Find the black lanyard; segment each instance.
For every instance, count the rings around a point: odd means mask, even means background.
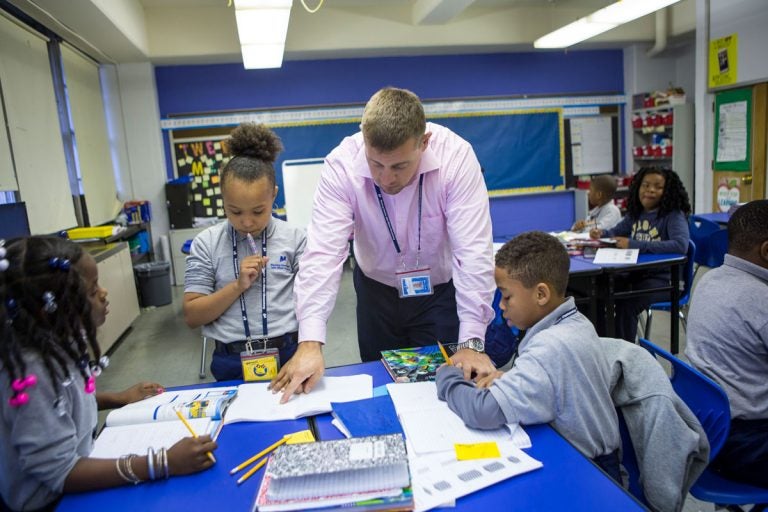
[[[266,266],[263,266],[261,273],[261,291],[263,337],[266,341],[268,337],[267,316],[267,299],[266,276]],[[239,297],[242,318],[247,342],[251,342],[252,339],[249,325],[244,292]],[[234,273],[236,281],[239,277],[238,255],[237,242],[237,233],[233,227],[231,230],[232,240],[232,248]],[[265,227],[262,233],[262,246],[261,251],[263,259],[267,257],[267,241],[266,232],[267,228]]]
[[[564,319],[568,318],[578,312],[578,309],[575,307],[560,315],[554,322],[552,326],[556,325],[563,321]],[[515,348],[511,361],[513,367],[519,354],[518,353],[519,345],[522,340],[520,340]]]
[[[378,199],[381,210],[395,248],[397,253],[400,254],[401,250],[393,227],[386,208],[381,191],[378,185],[374,181],[374,186]],[[417,258],[417,266],[420,252],[421,219],[422,213],[422,202],[423,180],[424,175],[421,173],[419,180],[418,220],[418,235]]]

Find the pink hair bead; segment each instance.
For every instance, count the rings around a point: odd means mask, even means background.
[[[14,380],[13,381],[11,386],[14,391],[19,392],[26,388],[25,381],[27,379],[22,379],[18,378]]]
[[[29,400],[29,395],[26,393],[20,393],[9,399],[9,404],[13,407],[18,407],[26,404]]]
[[[37,378],[35,374],[29,374],[24,380],[26,387],[32,387],[36,385],[37,383]]]
[[[85,385],[84,389],[86,393],[91,394],[95,392],[96,388],[95,382],[95,378],[92,376],[90,376],[87,381]]]

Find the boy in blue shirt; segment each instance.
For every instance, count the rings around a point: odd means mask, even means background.
[[[572,297],[565,297],[569,271],[569,258],[563,245],[556,238],[541,232],[530,232],[519,235],[505,244],[496,255],[495,281],[502,294],[500,306],[508,323],[528,332],[520,343],[512,369],[505,373],[499,371],[478,380],[477,385],[465,379],[460,368],[445,365],[437,373],[438,396],[471,428],[495,429],[507,423],[534,424],[549,423],[587,457],[594,461],[616,480],[620,481],[618,450],[621,444],[617,414],[611,398],[611,365],[607,364],[603,354],[607,341],[601,341],[590,321],[577,310]]]

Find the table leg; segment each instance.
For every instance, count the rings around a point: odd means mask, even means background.
[[[607,296],[605,298],[605,312],[606,337],[615,337],[615,302],[614,298],[615,288],[615,281],[613,273],[608,273],[607,278],[608,276]]]

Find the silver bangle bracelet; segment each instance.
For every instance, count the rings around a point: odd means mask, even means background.
[[[169,468],[168,458],[167,454],[167,450],[164,448],[162,449],[163,461],[163,466],[165,479],[168,479],[170,475]]]
[[[148,471],[149,479],[153,481],[155,480],[155,470],[154,459],[155,453],[153,447],[148,447],[147,457]]]
[[[128,476],[131,482],[136,485],[142,482],[142,481],[135,473],[132,467],[132,460],[138,456],[135,454],[131,454],[126,457],[125,461],[125,465],[124,469]]]
[[[116,470],[121,479],[128,483],[132,483],[129,477],[124,473],[121,467],[122,461],[128,457],[126,456],[121,456],[120,458],[116,459],[115,460],[115,464]]]

